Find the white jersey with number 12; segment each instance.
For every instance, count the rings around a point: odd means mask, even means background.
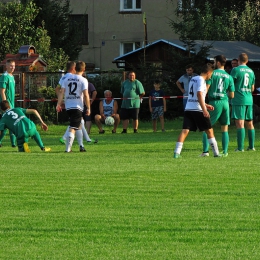
[[[88,83],[87,79],[79,75],[73,74],[70,75],[70,76],[63,80],[62,85],[61,87],[65,89],[65,98],[64,96],[66,110],[75,109],[77,109],[83,111],[84,106],[83,93],[84,90],[88,90]]]

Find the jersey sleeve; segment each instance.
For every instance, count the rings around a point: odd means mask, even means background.
[[[183,83],[183,80],[184,76],[183,75],[177,80],[181,83]]]
[[[212,79],[208,79],[210,80],[206,80],[206,84],[209,85],[213,84],[212,83]]]
[[[0,78],[0,88],[2,88],[6,89],[6,87],[8,83],[8,78],[4,75],[3,74]]]
[[[139,95],[145,92],[143,86],[141,82],[137,80],[138,93],[137,94]]]
[[[201,77],[199,77],[197,81],[197,92],[200,92],[198,91],[203,92],[204,92],[205,84],[204,86],[205,82],[204,84],[204,79]]]

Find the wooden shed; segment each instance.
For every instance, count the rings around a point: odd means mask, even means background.
[[[37,72],[45,72],[47,69],[47,63],[41,58],[39,54],[36,53],[36,50],[34,46],[30,45],[25,45],[21,46],[17,54],[7,54],[4,60],[0,62],[0,66],[2,66],[4,72],[5,68],[6,60],[11,59],[15,61],[16,67],[15,71],[16,73],[23,72],[30,72],[28,71]]]

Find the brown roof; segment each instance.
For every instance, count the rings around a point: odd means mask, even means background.
[[[0,66],[2,66],[6,64],[6,60],[8,59],[12,59],[15,60],[15,63],[17,67],[22,66],[29,66],[33,65],[37,62],[39,62],[43,64],[45,66],[47,66],[47,63],[43,60],[40,58],[39,54],[33,54],[33,53],[27,56],[22,55],[24,54],[7,54],[5,59],[0,63]]]

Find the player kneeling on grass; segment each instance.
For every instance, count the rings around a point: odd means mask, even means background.
[[[215,157],[220,157],[217,143],[214,134],[213,129],[211,125],[209,113],[207,109],[211,110],[215,108],[214,107],[205,103],[205,97],[207,92],[206,81],[211,78],[213,71],[213,64],[207,64],[202,67],[200,76],[196,76],[191,79],[189,85],[188,98],[184,114],[183,128],[178,138],[174,152],[174,158],[179,158],[184,142],[190,131],[195,131],[198,129],[201,131],[205,131],[207,135],[209,143],[213,151]]]
[[[48,126],[44,123],[41,117],[38,112],[34,109],[25,109],[17,107],[15,108],[10,108],[10,104],[6,99],[0,103],[1,110],[4,112],[0,121],[0,131],[3,131],[4,129],[8,129],[13,132],[17,139],[17,143],[19,152],[30,152],[28,145],[28,141],[29,137],[33,138],[41,149],[42,151],[49,152],[51,149],[44,146],[39,133],[38,132],[34,123],[28,118],[27,118],[25,114],[33,114],[37,116],[41,123],[41,126],[44,131],[48,131]]]

